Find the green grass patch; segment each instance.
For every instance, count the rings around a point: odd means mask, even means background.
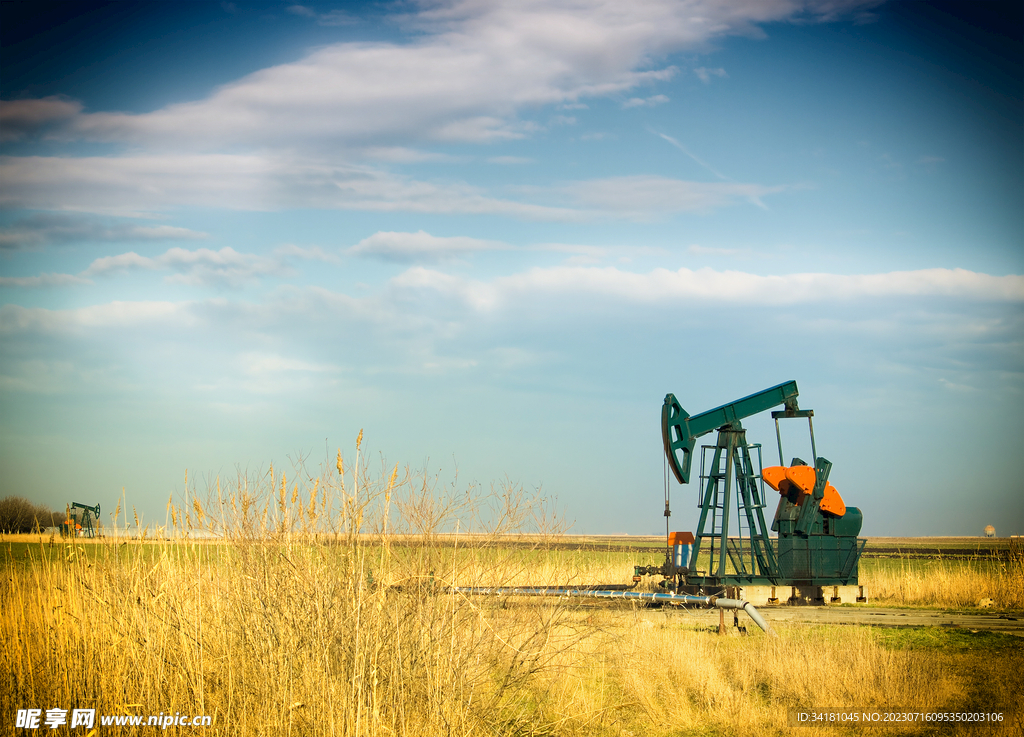
[[[873,633],[877,642],[888,649],[930,650],[962,653],[989,650],[1015,650],[1024,654],[1024,639],[1006,633],[955,627],[902,627],[900,628],[873,628]]]

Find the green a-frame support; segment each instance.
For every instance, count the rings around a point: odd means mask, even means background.
[[[710,463],[705,465],[703,456],[701,479],[704,483],[700,517],[690,560],[696,561],[704,539],[709,541],[710,561],[706,576],[689,575],[689,583],[704,586],[719,586],[727,580],[733,584],[776,584],[779,570],[774,548],[770,540],[763,511],[766,505],[760,491],[760,458],[755,469],[753,454],[760,455],[760,447],[746,444],[746,432],[737,420],[728,426],[719,429],[716,445],[707,449],[713,451]],[[729,539],[731,502],[734,493],[737,500],[739,538]],[[732,572],[727,572],[727,562],[732,563]]]

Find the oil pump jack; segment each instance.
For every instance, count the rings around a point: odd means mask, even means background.
[[[689,484],[696,440],[717,429],[716,444],[701,446],[698,532],[667,532],[670,509],[667,476],[665,504],[667,543],[666,562],[660,566],[635,566],[635,582],[643,575],[663,575],[660,585],[679,594],[718,595],[732,587],[761,585],[798,587],[858,584],[858,562],[866,541],[858,539],[863,517],[856,507],[846,507],[837,490],[828,481],[833,464],[816,453],[813,430],[813,410],[800,410],[796,381],[789,381],[691,417],[671,393],[666,396],[662,411],[662,433],[667,463],[679,484]],[[773,411],[779,448],[779,466],[762,468],[761,444],[748,444],[741,420],[782,405],[784,409]],[[810,465],[797,457],[784,466],[779,419],[807,418],[813,458]],[[778,535],[772,539],[763,512],[770,502],[764,490],[765,483],[780,495],[770,530]],[[729,536],[734,512],[737,534]],[[698,564],[698,556],[706,550],[708,556]]]
[[[93,523],[93,519],[100,521],[100,503],[93,507],[76,502],[67,506],[66,517],[61,526],[61,537],[75,537],[79,534],[91,538],[96,536],[96,531]]]

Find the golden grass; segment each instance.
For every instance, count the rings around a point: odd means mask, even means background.
[[[995,609],[1024,610],[1024,553],[1019,549],[1012,549],[1008,558],[979,557],[975,558],[917,561],[904,558],[862,562],[860,581],[867,586],[873,603],[878,605],[935,607],[951,609],[977,608],[979,600],[991,598]]]
[[[194,493],[168,511],[183,533],[211,530],[222,536],[216,541],[60,543],[42,539],[26,559],[7,558],[0,590],[0,712],[5,720],[19,708],[95,708],[99,714],[205,713],[215,720],[202,734],[251,735],[453,735],[788,734],[787,707],[980,706],[971,702],[972,672],[930,652],[887,648],[866,628],[790,627],[774,641],[753,628],[747,637],[721,637],[696,629],[677,613],[454,595],[446,585],[543,584],[622,580],[621,561],[617,555],[552,553],[501,544],[514,532],[542,544],[553,525],[509,488],[484,496],[435,489],[392,470],[373,482],[359,468],[359,455],[349,469],[338,456],[336,471],[297,483],[271,472],[261,480],[242,479],[223,493],[218,483],[204,500]],[[984,695],[1024,714],[1019,694],[990,689]],[[1017,673],[1023,664],[1019,649],[994,657]],[[473,530],[473,546],[459,546],[459,534]],[[876,733],[921,733],[918,726]],[[168,733],[196,734],[196,728],[169,728]]]

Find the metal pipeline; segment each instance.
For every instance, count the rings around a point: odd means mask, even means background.
[[[534,587],[449,587],[448,590],[456,593],[479,595],[547,596],[554,597],[617,599],[698,605],[728,609],[742,610],[767,634],[773,637],[777,636],[753,605],[743,600],[730,599],[711,596],[698,596],[666,593],[608,590],[595,590]]]
[[[746,612],[751,619],[764,631],[772,637],[777,637],[777,636],[753,605],[744,600],[740,600],[710,597],[714,599],[713,605],[723,609],[741,609]]]

